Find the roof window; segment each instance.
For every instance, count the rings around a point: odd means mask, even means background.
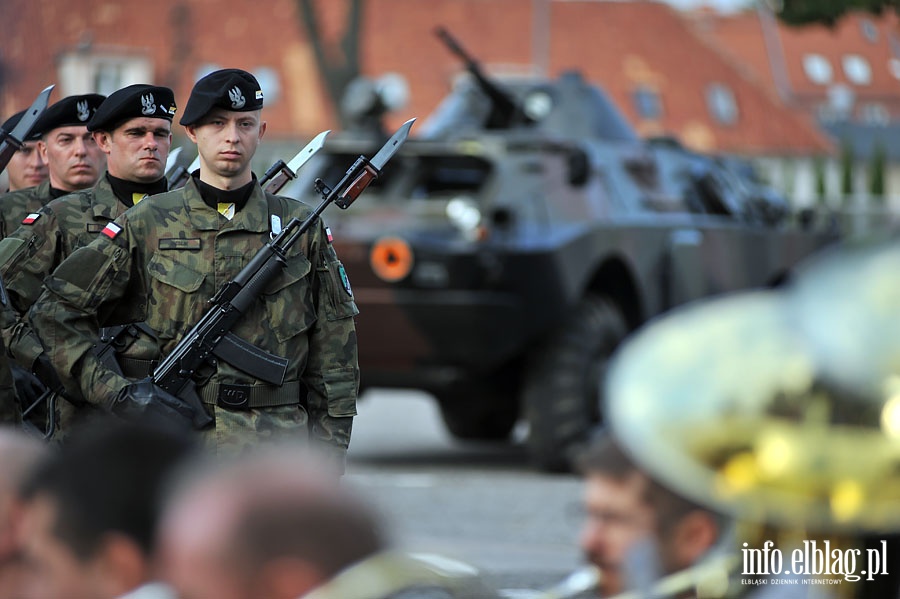
[[[710,113],[717,122],[724,125],[731,125],[737,122],[738,116],[738,107],[733,92],[727,85],[720,83],[713,83],[707,86],[706,93],[707,106]]]
[[[831,64],[826,58],[818,54],[807,54],[803,56],[803,66],[805,74],[812,82],[820,85],[824,85],[828,83],[832,80],[833,73]]]
[[[843,68],[845,74],[851,83],[858,85],[867,85],[871,83],[871,68],[868,62],[864,57],[854,54],[849,54],[844,56],[842,60]]]

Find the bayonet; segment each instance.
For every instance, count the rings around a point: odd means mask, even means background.
[[[352,203],[369,184],[381,175],[382,169],[408,137],[410,129],[416,118],[409,120],[400,127],[382,147],[371,160],[361,155],[350,168],[336,188],[330,188],[320,179],[315,179],[316,190],[327,199],[323,204],[332,201],[341,209],[347,209]]]
[[[0,128],[0,172],[5,169],[15,152],[23,147],[23,142],[28,136],[37,120],[47,107],[49,103],[49,96],[55,85],[50,85],[41,92],[23,115],[10,133]]]
[[[412,118],[404,123],[369,162],[372,166],[381,171],[385,165],[407,139],[412,125],[416,119]]]
[[[167,157],[166,164],[164,172],[166,174],[170,173],[177,163],[179,156],[183,149],[182,147],[177,147],[169,153]]]
[[[325,139],[329,135],[330,129],[320,133],[315,137],[287,163],[279,159],[273,166],[269,168],[260,180],[260,184],[269,193],[276,194],[290,181],[295,179],[301,167],[324,146]]]

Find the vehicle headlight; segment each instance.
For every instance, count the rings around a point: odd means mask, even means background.
[[[482,214],[476,202],[470,198],[466,197],[459,197],[449,201],[446,207],[446,214],[450,221],[462,232],[469,238],[474,238],[478,236],[478,229],[482,219]]]

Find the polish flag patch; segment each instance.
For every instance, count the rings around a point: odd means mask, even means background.
[[[122,228],[113,222],[109,222],[101,232],[101,233],[111,239],[113,239],[121,232]]]
[[[40,213],[30,213],[23,219],[22,224],[30,225],[34,223],[40,217]]]
[[[325,231],[328,243],[333,243],[333,236],[330,227],[325,226]]]

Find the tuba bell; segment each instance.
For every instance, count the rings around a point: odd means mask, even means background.
[[[828,585],[832,597],[898,597],[900,510],[900,242],[842,246],[824,252],[805,265],[787,287],[721,296],[675,309],[632,335],[614,356],[607,376],[605,413],[613,434],[647,473],[686,497],[726,515],[736,523],[729,573],[733,583],[722,587],[718,596],[741,596],[747,592],[746,580],[760,580],[761,575],[786,575],[801,586]],[[767,560],[777,554],[781,559],[778,570]],[[678,596],[686,587],[657,596]],[[809,563],[822,555],[827,563]]]

